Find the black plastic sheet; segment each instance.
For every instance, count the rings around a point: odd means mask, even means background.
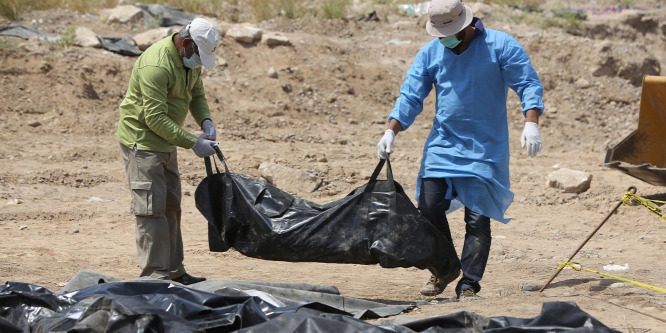
[[[580,333],[587,332],[610,333],[621,332],[608,327],[582,310],[574,302],[545,302],[542,306],[541,314],[533,318],[518,318],[502,316],[492,317],[487,317],[464,311],[449,315],[424,319],[404,324],[403,326],[417,332],[482,332],[487,333],[510,332],[540,333],[559,332],[576,332]]]
[[[0,36],[9,36],[18,37],[26,40],[33,39],[50,41],[51,42],[55,42],[61,38],[59,37],[53,37],[46,34],[34,28],[22,25],[8,25],[4,26],[0,26]]]
[[[132,44],[119,37],[107,37],[97,36],[97,37],[101,44],[101,47],[111,52],[127,56],[138,56],[142,54],[142,51],[138,49]]]
[[[309,303],[319,303],[349,314],[358,319],[373,319],[393,316],[412,309],[416,305],[408,303],[388,305],[380,302],[350,297],[341,295],[337,287],[328,285],[307,283],[234,280],[209,279],[205,281],[190,285],[189,287],[200,291],[212,293],[223,296],[237,297],[242,296],[255,296],[277,308],[285,308],[305,305]],[[64,295],[100,284],[122,281],[114,277],[84,270],[80,270],[63,288],[54,294],[59,295]],[[146,280],[153,281],[155,279],[139,278],[131,281],[141,282]]]
[[[118,282],[102,284],[61,295],[56,295],[47,289],[24,283],[9,282],[0,288],[0,315],[14,325],[23,328],[30,328],[29,332],[80,331],[103,332],[196,332],[214,329],[227,332],[265,322],[277,314],[275,307],[256,297],[234,297],[224,296],[162,282]],[[294,309],[282,309],[287,312]]]
[[[293,196],[262,180],[230,172],[219,149],[217,155],[224,165],[226,172],[213,172],[210,159],[206,159],[207,176],[198,186],[195,193],[196,206],[209,222],[209,246],[211,251],[222,252],[232,247],[244,255],[261,259],[298,262],[352,263],[357,264],[379,264],[384,268],[409,267],[428,269],[439,278],[451,280],[460,274],[460,263],[452,243],[417,210],[398,182],[394,181],[389,160],[380,160],[367,184],[354,190],[344,198],[322,205]],[[386,163],[387,179],[383,180],[376,179]]]
[[[619,332],[606,326],[577,307],[574,303],[562,302],[544,302],[540,316],[525,319],[501,316],[487,317],[464,311],[448,315],[413,321],[400,325],[385,323],[373,325],[353,317],[345,311],[320,303],[306,303],[290,306],[277,306],[270,304],[255,296],[227,296],[161,281],[130,281],[103,283],[80,289],[61,292],[53,292],[45,288],[27,283],[9,282],[0,286],[0,332],[180,332],[233,332],[282,333],[303,332],[312,333],[381,332],[411,333],[416,332],[525,332],[535,333],[558,332]]]
[[[144,19],[147,23],[151,19],[155,20],[155,19],[159,20],[159,24],[163,27],[180,26],[185,26],[199,16],[195,14],[187,12],[180,8],[166,5],[136,3],[135,6],[143,10]]]

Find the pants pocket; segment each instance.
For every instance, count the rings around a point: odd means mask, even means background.
[[[152,182],[131,182],[130,185],[132,193],[132,197],[131,210],[133,214],[140,216],[146,216],[153,215],[153,206],[152,201],[153,197],[152,188]]]

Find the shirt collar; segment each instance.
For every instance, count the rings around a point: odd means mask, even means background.
[[[169,37],[170,41],[168,48],[169,55],[172,60],[176,65],[178,67],[184,67],[184,65],[180,55],[179,54],[174,42],[174,35],[178,33],[179,32],[175,32]]]
[[[476,17],[474,17],[472,21],[471,25],[473,25],[475,29],[475,37],[482,35],[484,33],[485,29],[482,22],[480,18]]]

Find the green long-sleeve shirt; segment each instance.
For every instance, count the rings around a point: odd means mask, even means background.
[[[173,35],[157,42],[148,48],[137,60],[134,66],[126,95],[119,108],[119,119],[117,137],[120,143],[132,148],[136,145],[137,149],[162,152],[170,152],[177,146],[189,149],[196,143],[197,137],[182,128],[189,109],[198,124],[211,117],[201,78],[201,68],[193,69],[185,68],[182,61],[172,40]]]

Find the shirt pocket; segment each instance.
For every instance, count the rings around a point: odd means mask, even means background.
[[[152,182],[141,181],[130,182],[132,197],[131,209],[132,213],[138,216],[146,216],[153,215],[153,203]]]

